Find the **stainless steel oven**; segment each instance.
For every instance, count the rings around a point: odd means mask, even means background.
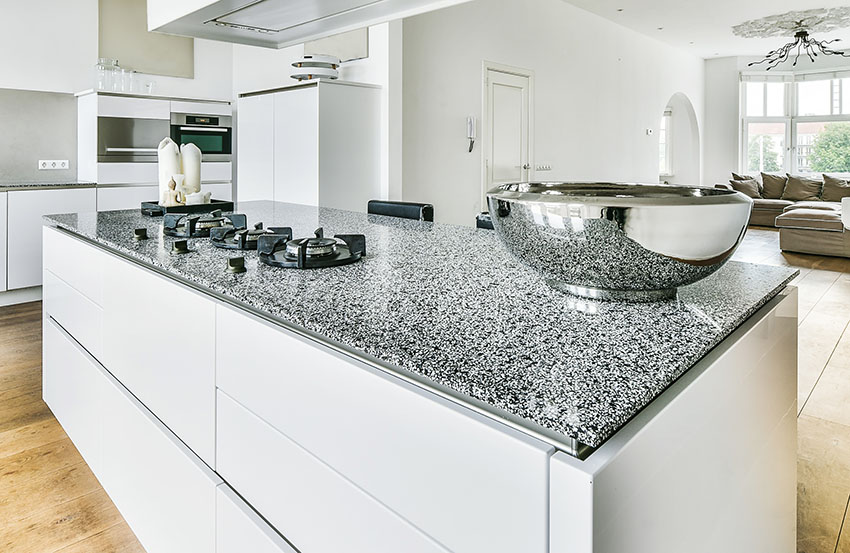
[[[178,113],[171,113],[171,137],[177,144],[193,143],[202,151],[202,161],[232,161],[232,117],[228,116]]]
[[[157,162],[157,146],[163,138],[169,136],[169,121],[162,119],[144,119],[113,117],[98,117],[98,148],[97,152],[98,162]]]

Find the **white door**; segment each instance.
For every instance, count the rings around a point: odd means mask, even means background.
[[[485,135],[484,140],[485,169],[484,194],[491,188],[503,183],[528,181],[531,177],[529,128],[531,108],[531,74],[522,74],[487,68],[485,76],[485,104],[483,127]]]

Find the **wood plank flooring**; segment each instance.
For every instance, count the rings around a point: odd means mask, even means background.
[[[0,553],[145,553],[41,398],[41,303],[0,308]],[[798,553],[850,553],[850,368],[850,259],[780,253],[776,230],[751,228],[734,259],[751,262],[798,267],[802,271],[793,284],[799,287],[800,301],[798,405]]]
[[[41,398],[41,302],[0,308],[0,553],[145,553],[143,549],[57,421]]]

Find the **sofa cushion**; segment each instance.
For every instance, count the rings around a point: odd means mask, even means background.
[[[823,201],[834,202],[841,202],[844,197],[850,197],[850,183],[846,180],[823,174],[824,183],[822,197]]]
[[[820,200],[823,183],[820,179],[815,179],[798,175],[787,174],[787,182],[781,198],[794,201],[816,201]]]
[[[749,179],[747,180],[730,180],[729,182],[733,189],[746,195],[752,198],[761,198],[758,182],[753,179]]]
[[[802,201],[800,202],[796,202],[784,208],[784,211],[788,211],[801,208],[806,209],[816,209],[836,211],[841,211],[841,204],[837,202],[813,201]]]
[[[776,226],[780,228],[793,228],[814,230],[835,231],[844,232],[844,227],[841,220],[841,216],[840,212],[830,210],[801,208],[786,212],[776,218]]]
[[[793,205],[793,202],[788,200],[774,199],[761,198],[753,200],[753,210],[771,210],[781,212],[787,207]]]
[[[752,175],[748,174],[738,174],[732,171],[732,180],[754,180],[758,183],[760,188],[762,187],[762,179],[760,174],[756,173]]]
[[[782,196],[788,179],[786,175],[780,175],[764,173],[761,173],[762,181],[763,185],[762,196],[768,199],[780,199]]]

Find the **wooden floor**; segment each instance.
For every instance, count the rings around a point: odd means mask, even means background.
[[[135,553],[143,550],[41,398],[41,303],[0,308],[0,553]],[[798,464],[798,553],[850,553],[850,335],[850,259],[845,259],[780,253],[777,231],[752,228],[734,257],[740,261],[800,267],[801,273],[794,283],[799,287],[800,323],[799,329]]]
[[[41,302],[0,308],[0,553],[145,553],[143,549],[41,398]]]

